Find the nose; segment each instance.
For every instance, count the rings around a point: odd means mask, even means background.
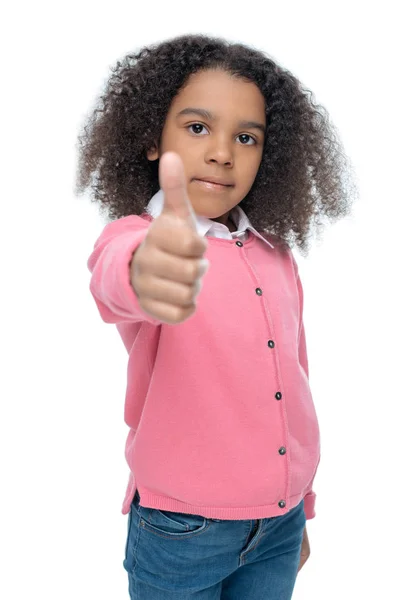
[[[216,163],[221,165],[228,166],[232,167],[234,161],[232,148],[229,142],[225,140],[220,139],[218,140],[214,140],[210,145],[206,152],[205,159],[207,163]]]

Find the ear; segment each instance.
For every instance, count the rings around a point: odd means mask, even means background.
[[[155,145],[154,147],[147,151],[147,159],[150,161],[154,161],[158,159],[159,157],[159,152],[157,147]]]

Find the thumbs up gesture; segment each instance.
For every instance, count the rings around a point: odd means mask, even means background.
[[[208,268],[208,261],[203,256],[207,248],[207,240],[197,234],[195,216],[187,193],[183,163],[178,155],[168,151],[160,159],[159,175],[161,187],[164,192],[164,206],[161,215],[152,222],[145,239],[133,255],[130,268],[131,283],[142,309],[152,317],[168,324],[177,324],[189,318],[196,311],[196,298],[201,288],[201,280]]]

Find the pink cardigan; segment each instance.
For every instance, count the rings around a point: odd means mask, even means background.
[[[232,212],[242,233],[231,234],[225,226],[203,218],[198,218],[198,231],[207,236],[208,246],[205,256],[210,262],[197,302],[197,312],[185,322],[175,325],[164,324],[148,316],[141,308],[130,284],[129,265],[133,254],[145,237],[153,217],[161,213],[162,191],[151,200],[152,213],[125,217],[106,224],[87,262],[91,274],[90,288],[103,322],[115,324],[129,355],[125,404],[125,422],[129,427],[125,455],[130,471],[122,512],[126,515],[137,487],[144,507],[194,514],[216,519],[258,519],[286,514],[304,498],[307,520],[315,516],[315,494],[312,487],[320,457],[319,427],[309,384],[306,342],[303,323],[303,292],[296,262],[290,249],[279,250],[272,245],[273,237],[255,232],[240,206]],[[212,225],[219,228],[220,235],[212,234]]]

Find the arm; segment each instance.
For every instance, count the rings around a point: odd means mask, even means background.
[[[292,258],[295,272],[299,301],[299,315],[300,313],[298,336],[298,350],[299,362],[306,374],[307,378],[309,378],[309,371],[307,349],[305,330],[303,319],[304,297],[303,289],[299,273],[297,264],[292,254]],[[314,477],[309,485],[304,498],[304,508],[307,520],[315,517],[315,507],[316,495],[313,489],[313,484],[315,476],[314,473]],[[315,472],[318,470],[318,464]]]
[[[135,215],[131,215],[108,223],[95,243],[94,248],[87,262],[88,269],[92,274],[90,282],[90,291],[98,308],[101,318],[107,323],[117,324],[124,321],[137,322],[145,321],[158,326],[160,322],[152,318],[142,310],[131,284],[130,271],[130,264],[134,253],[146,237],[149,226],[149,222]]]

